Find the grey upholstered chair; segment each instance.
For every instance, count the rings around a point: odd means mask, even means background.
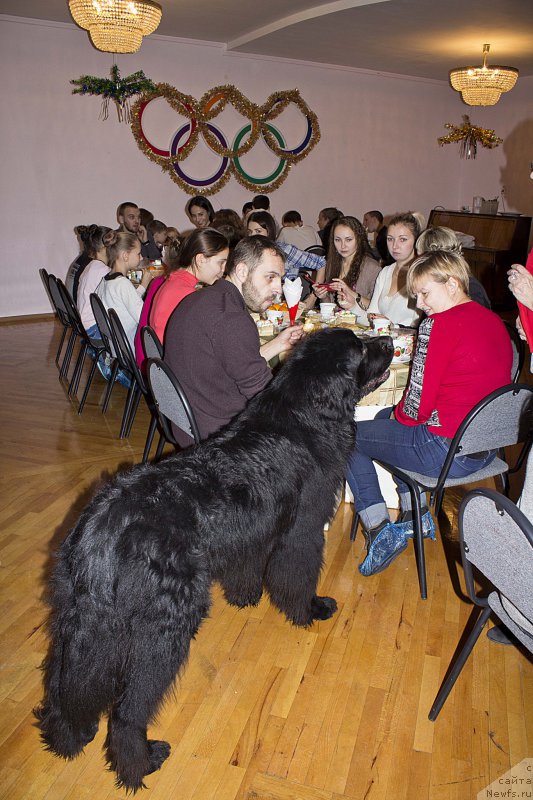
[[[161,454],[166,440],[177,448],[178,444],[173,433],[171,423],[187,434],[197,445],[200,441],[200,436],[194,413],[182,388],[172,371],[160,358],[149,358],[147,362],[147,378],[157,409],[162,433],[157,449],[156,460]]]
[[[466,586],[470,599],[483,611],[474,610],[477,619],[440,689],[429,713],[429,719],[435,721],[491,613],[495,615],[514,635],[523,646],[533,654],[533,525],[523,513],[506,497],[490,489],[477,489],[466,493],[459,510],[459,534]],[[473,567],[489,581],[491,587],[488,593],[482,596],[475,591]]]

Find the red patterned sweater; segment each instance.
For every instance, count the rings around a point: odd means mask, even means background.
[[[400,423],[411,426],[426,423],[430,432],[450,438],[454,436],[465,415],[485,396],[496,389],[511,382],[512,352],[510,338],[501,319],[494,313],[475,302],[470,301],[424,319],[419,326],[417,342],[409,382],[402,399],[395,410],[395,417]]]

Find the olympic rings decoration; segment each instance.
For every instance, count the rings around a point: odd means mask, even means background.
[[[274,92],[261,107],[246,98],[236,87],[229,85],[217,86],[205,93],[199,101],[167,84],[156,84],[154,91],[142,95],[133,106],[131,127],[138,146],[146,156],[159,165],[187,194],[214,194],[224,186],[232,175],[248,190],[270,192],[278,188],[286,178],[292,166],[307,156],[321,138],[316,114],[310,110],[297,89]],[[162,150],[150,142],[143,129],[142,123],[143,115],[148,105],[157,98],[164,98],[173,109],[189,120],[173,134],[169,150]],[[190,155],[201,137],[211,150],[221,158],[220,164],[212,175],[204,179],[194,178],[186,173],[180,163]],[[271,123],[292,103],[306,118],[307,129],[302,141],[295,148],[288,148],[280,131]],[[268,175],[259,178],[248,174],[242,166],[241,159],[261,139],[279,160],[279,165]],[[249,121],[235,136],[230,148],[223,133],[212,122],[229,104]]]

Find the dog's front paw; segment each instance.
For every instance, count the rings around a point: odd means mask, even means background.
[[[337,603],[335,599],[330,597],[326,597],[314,596],[312,600],[311,607],[312,619],[325,620],[330,618],[337,610]]]

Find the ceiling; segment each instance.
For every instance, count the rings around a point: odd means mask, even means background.
[[[347,0],[317,3],[312,0],[272,0],[261,4],[250,0],[160,0],[163,10],[162,21],[155,35],[161,35],[223,43],[229,51],[261,54],[446,81],[450,67],[481,64],[483,42],[492,44],[487,64],[502,64],[517,67],[522,76],[533,76],[533,0]],[[0,0],[0,11],[5,14],[67,23],[72,21],[66,0]]]

